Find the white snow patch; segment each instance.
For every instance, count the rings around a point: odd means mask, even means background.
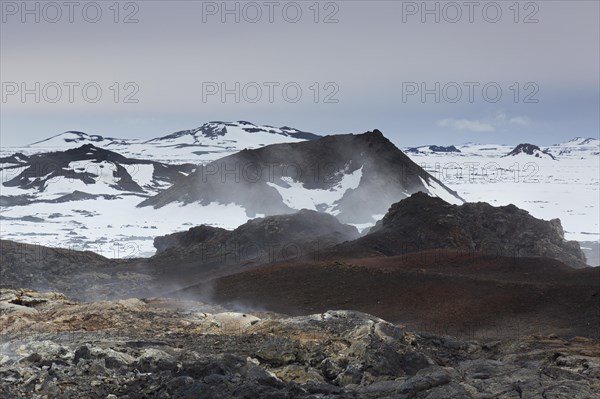
[[[281,178],[289,187],[283,187],[277,184],[271,182],[267,182],[268,185],[276,189],[282,197],[285,204],[291,208],[299,210],[304,209],[317,210],[320,208],[325,208],[325,212],[335,215],[340,212],[334,209],[336,204],[345,194],[350,189],[356,189],[358,186],[362,177],[362,167],[351,173],[344,174],[340,182],[328,189],[306,189],[303,184],[289,177]]]
[[[143,198],[124,194],[117,199],[109,200],[102,198],[63,203],[38,203],[25,206],[3,207],[0,213],[5,218],[21,218],[27,216],[42,218],[45,222],[35,223],[18,220],[3,220],[0,226],[0,233],[4,239],[55,247],[70,248],[78,250],[90,250],[111,258],[151,256],[156,252],[152,240],[157,236],[186,230],[193,226],[204,224],[229,229],[233,229],[249,220],[244,208],[238,205],[213,203],[203,206],[198,203],[183,205],[174,203],[158,209],[150,207],[136,208]]]
[[[428,190],[431,194],[437,197],[442,199],[451,204],[460,205],[464,202],[457,198],[450,193],[442,186],[439,183],[432,179],[428,182],[428,181],[420,177],[423,184]]]

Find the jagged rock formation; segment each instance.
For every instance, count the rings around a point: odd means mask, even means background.
[[[0,293],[2,343],[0,347],[0,396],[10,398],[52,397],[69,398],[199,398],[387,398],[412,399],[459,398],[593,398],[600,387],[600,347],[597,342],[581,337],[566,340],[553,336],[525,336],[509,340],[485,342],[469,341],[412,331],[366,314],[348,311],[334,311],[292,318],[266,313],[254,315],[228,312],[198,303],[156,299],[76,303],[59,294],[3,289]]]
[[[423,193],[415,193],[411,197],[393,204],[385,216],[363,237],[350,243],[340,244],[336,253],[348,252],[359,255],[383,255],[387,256],[438,248],[458,248],[484,252],[494,255],[521,257],[547,257],[557,259],[568,265],[577,268],[586,267],[585,257],[577,242],[565,240],[560,220],[555,219],[548,221],[534,218],[528,212],[513,205],[495,207],[485,203],[467,203],[459,206],[450,204],[439,198],[431,197]]]

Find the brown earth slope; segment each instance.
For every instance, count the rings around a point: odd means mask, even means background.
[[[308,314],[333,309],[349,309],[366,312],[391,321],[403,323],[416,329],[462,336],[513,336],[528,333],[554,333],[567,336],[578,335],[600,338],[600,269],[572,269],[555,260],[544,258],[509,258],[448,250],[442,251],[432,250],[400,256],[333,261],[280,263],[216,279],[210,282],[189,287],[178,294],[191,296],[211,294],[216,302],[252,309],[263,309],[293,315]]]

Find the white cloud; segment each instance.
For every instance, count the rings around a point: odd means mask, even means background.
[[[506,122],[507,118],[507,114],[503,111],[498,111],[496,114],[495,120],[494,121],[496,125],[501,125]]]
[[[450,127],[454,129],[461,130],[467,130],[475,132],[491,132],[495,131],[495,127],[491,123],[487,122],[483,122],[476,120],[458,119],[448,118],[442,120],[438,122],[438,125],[442,127]]]
[[[531,124],[531,120],[529,118],[520,116],[518,117],[514,117],[509,120],[509,123],[523,126],[528,126]]]
[[[457,130],[465,130],[475,132],[493,132],[502,127],[506,127],[507,125],[530,126],[532,122],[530,118],[524,116],[510,117],[503,111],[498,111],[493,117],[480,120],[474,120],[462,119],[448,118],[438,121],[438,126],[451,128]]]

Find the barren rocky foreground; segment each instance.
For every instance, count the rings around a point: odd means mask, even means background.
[[[271,313],[235,313],[223,308],[190,301],[163,299],[131,299],[82,303],[71,300],[59,293],[42,293],[28,290],[2,289],[0,293],[0,398],[367,398],[416,398],[439,399],[466,398],[538,398],[553,399],[596,398],[600,389],[600,343],[589,338],[530,335],[506,340],[478,342],[416,332],[363,313],[339,310],[304,316],[292,317]]]

